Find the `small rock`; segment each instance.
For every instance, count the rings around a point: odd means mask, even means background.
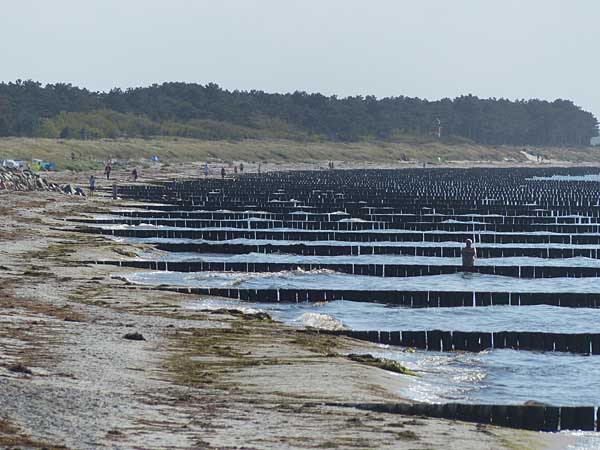
[[[64,318],[64,321],[69,322],[80,322],[82,321],[78,319],[73,317],[68,316]]]
[[[33,375],[32,371],[20,363],[12,365],[8,368],[11,372],[28,374],[29,375]]]
[[[124,339],[141,341],[145,341],[146,340],[143,336],[143,335],[137,332],[133,332],[135,333],[128,333],[123,336]]]

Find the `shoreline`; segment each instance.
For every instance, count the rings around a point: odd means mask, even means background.
[[[123,283],[110,277],[115,267],[81,266],[77,261],[129,255],[150,246],[118,243],[101,237],[51,230],[64,224],[60,219],[117,204],[100,197],[88,199],[43,192],[1,192],[0,211],[5,219],[0,226],[1,329],[0,334],[0,402],[5,406],[0,415],[0,445],[58,448],[138,447],[211,448],[242,446],[249,448],[444,448],[456,449],[503,448],[563,448],[571,437],[434,419],[408,417],[313,405],[338,401],[388,401],[403,400],[395,393],[403,382],[398,375],[331,354],[357,346],[346,339],[327,336],[308,337],[281,323],[236,315],[186,310],[180,295],[164,291],[130,291],[122,288]],[[124,340],[123,335],[139,332],[145,340]],[[13,371],[20,364],[33,373]]]

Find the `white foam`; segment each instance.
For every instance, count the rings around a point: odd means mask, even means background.
[[[346,328],[342,322],[329,315],[325,314],[310,312],[305,312],[294,321],[302,324],[306,326],[323,329],[330,330],[341,330]]]

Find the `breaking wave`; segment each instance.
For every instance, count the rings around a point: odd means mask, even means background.
[[[346,329],[342,322],[329,315],[325,314],[310,312],[306,312],[297,318],[294,322],[307,326],[321,329],[332,330],[339,330]]]

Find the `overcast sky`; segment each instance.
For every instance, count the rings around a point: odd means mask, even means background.
[[[228,89],[259,89],[270,92],[306,91],[340,95],[413,96],[435,99],[470,93],[483,97],[569,99],[600,117],[600,0],[214,0],[0,0],[2,11],[0,31],[0,80],[32,79],[47,82],[68,82],[94,90],[147,85],[162,81],[214,82]]]

